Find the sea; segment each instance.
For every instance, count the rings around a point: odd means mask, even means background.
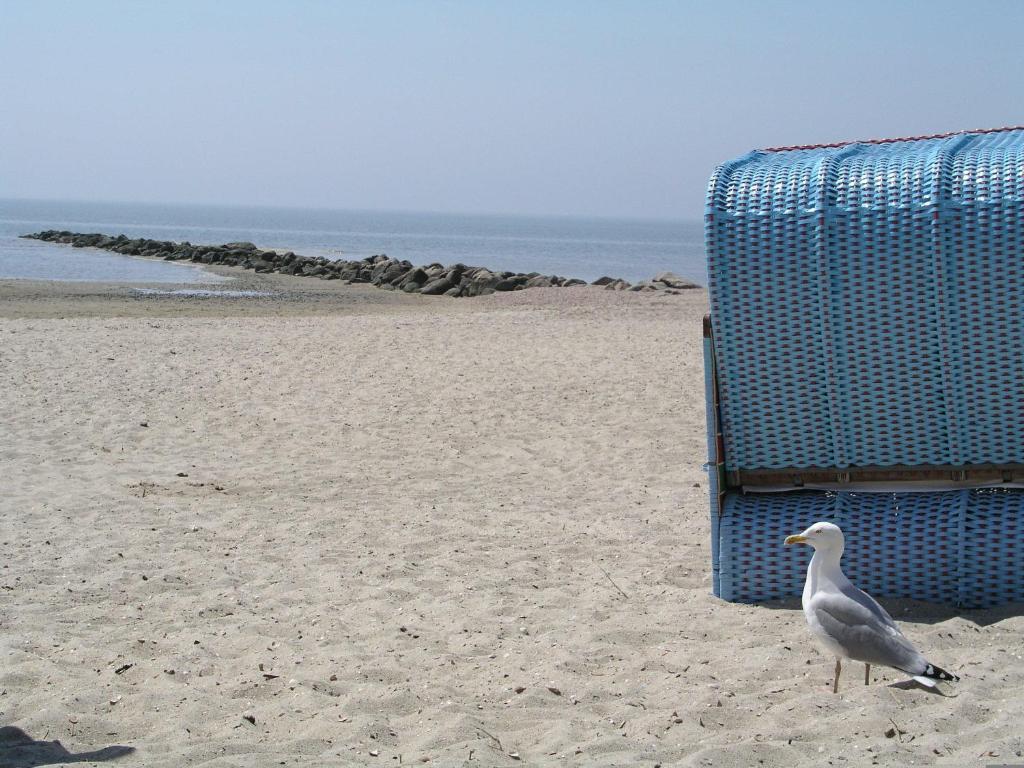
[[[637,282],[667,270],[706,285],[702,222],[698,221],[429,213],[60,201],[0,200],[0,279],[158,283],[216,282],[209,273],[193,265],[134,258],[95,249],[80,249],[18,238],[22,234],[51,229],[208,244],[247,240],[265,248],[285,248],[303,255],[353,260],[380,253],[419,265],[437,262],[447,265],[457,263],[527,273],[554,274],[591,281],[604,275]]]

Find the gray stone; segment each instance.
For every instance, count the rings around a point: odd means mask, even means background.
[[[660,286],[650,281],[643,281],[634,285],[628,290],[635,292],[656,292],[660,290],[664,290],[665,286],[663,285]]]
[[[552,287],[553,285],[551,278],[541,275],[529,278],[524,285],[526,288],[543,287]]]
[[[427,282],[428,277],[425,271],[420,268],[415,268],[406,273],[399,286],[400,290],[407,292],[416,292]]]
[[[697,284],[691,281],[685,279],[672,272],[661,272],[654,278],[653,282],[657,283],[661,283],[671,288],[680,289],[700,288]]]
[[[376,262],[371,272],[371,280],[375,285],[389,279],[387,275],[389,271],[398,268],[394,262],[383,260]],[[397,272],[390,277],[396,276]]]
[[[446,276],[442,276],[426,282],[420,289],[420,293],[426,295],[439,295],[445,293],[454,287],[453,282]]]
[[[495,292],[497,284],[502,281],[492,274],[490,278],[484,279],[473,278],[468,282],[463,285],[463,290],[461,295],[471,297],[491,294]]]

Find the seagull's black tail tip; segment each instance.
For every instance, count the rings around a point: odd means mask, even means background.
[[[959,677],[943,669],[929,663],[921,676],[938,680],[955,682],[959,681]]]

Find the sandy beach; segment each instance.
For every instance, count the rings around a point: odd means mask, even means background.
[[[891,600],[884,603],[930,660],[963,677],[951,699],[899,686],[900,673],[874,668],[872,685],[863,686],[863,666],[849,664],[839,696],[831,694],[832,662],[813,647],[797,600],[757,606],[727,604],[711,596],[701,331],[706,292],[672,296],[609,292],[594,287],[541,289],[458,300],[221,268],[241,289],[271,292],[269,298],[227,299],[142,295],[123,286],[0,281],[0,459],[3,481],[0,497],[0,725],[21,730],[2,732],[0,767],[92,759],[127,766],[413,765],[754,766],[1024,764],[1024,623],[1020,607],[977,612]]]

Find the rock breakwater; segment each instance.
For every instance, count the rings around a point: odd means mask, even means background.
[[[417,267],[407,260],[397,260],[384,255],[376,255],[353,261],[303,256],[290,251],[264,250],[249,242],[232,242],[220,245],[193,245],[188,242],[177,242],[90,233],[48,230],[21,236],[25,238],[80,247],[94,247],[126,255],[159,258],[170,261],[188,261],[201,264],[235,266],[251,269],[258,273],[272,272],[330,280],[342,280],[348,283],[368,283],[383,289],[455,297],[469,297],[536,287],[569,287],[588,284],[584,280],[536,273],[516,273],[460,264],[446,266],[436,263]],[[602,277],[592,283],[610,290],[674,293],[699,286],[667,271],[648,281],[633,284],[618,278]]]

